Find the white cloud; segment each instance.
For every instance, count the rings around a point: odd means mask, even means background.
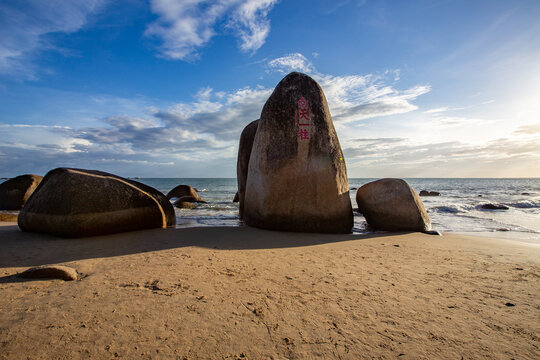
[[[268,62],[268,67],[273,70],[277,71],[284,74],[295,71],[311,74],[314,70],[314,65],[303,55],[299,53],[294,53],[285,56],[274,59]]]
[[[277,0],[247,0],[237,7],[233,14],[230,26],[238,31],[241,42],[240,47],[242,51],[249,52],[254,52],[260,48],[265,42],[270,30],[270,21],[266,18],[269,12],[277,2]]]
[[[97,11],[108,0],[89,0],[85,1],[51,0],[46,1],[36,0],[27,0],[14,2],[0,2],[0,73],[7,74],[15,74],[29,78],[34,77],[35,66],[31,62],[32,57],[39,51],[45,49],[58,49],[46,39],[46,35],[55,32],[73,33],[79,30],[87,23],[89,15]]]
[[[156,37],[162,40],[161,53],[165,58],[184,60],[198,56],[198,50],[207,44],[213,36],[217,35],[216,24],[223,18],[227,18],[227,27],[233,31],[240,39],[240,50],[247,52],[253,52],[260,48],[265,42],[270,29],[270,23],[266,16],[278,0],[186,0],[182,1],[168,0],[151,0],[151,10],[160,17],[156,21],[149,25],[146,31],[146,35]]]

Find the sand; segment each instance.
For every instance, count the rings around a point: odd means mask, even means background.
[[[540,247],[519,242],[455,235],[434,236],[417,233],[376,234],[368,236],[307,234],[264,231],[247,227],[223,228],[160,229],[81,239],[61,239],[43,235],[20,232],[14,223],[3,223],[0,231],[0,359],[110,359],[410,359],[538,359],[540,355]],[[31,267],[45,264],[68,265],[80,273],[77,281],[21,279],[15,275]]]

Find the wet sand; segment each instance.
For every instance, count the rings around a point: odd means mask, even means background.
[[[80,239],[61,239],[45,235],[20,232],[15,223],[0,224],[0,359],[105,359],[112,358],[145,359],[451,359],[536,359],[540,353],[540,246],[513,241],[456,235],[435,236],[416,233],[391,233],[368,235],[333,235],[272,232],[245,227],[217,228],[160,229]],[[21,279],[15,275],[31,267],[46,264],[58,264],[73,267],[80,273],[77,281]]]

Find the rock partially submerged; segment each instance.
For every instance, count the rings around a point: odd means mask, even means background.
[[[28,174],[26,175],[21,175],[6,181],[0,184],[0,210],[19,210],[21,209],[42,180],[42,176]]]
[[[237,161],[237,174],[238,190],[239,212],[240,218],[243,218],[243,213],[245,193],[248,173],[248,168],[254,140],[257,131],[259,120],[254,120],[243,129],[240,137]]]
[[[431,191],[421,190],[419,194],[419,196],[440,196],[440,194],[439,192]]]
[[[246,224],[266,229],[290,231],[334,233],[350,233],[353,225],[353,215],[349,195],[349,188],[345,162],[324,94],[319,85],[307,75],[295,72],[288,75],[279,83],[263,108],[254,140],[248,167],[246,188],[243,204],[243,217]]]
[[[23,278],[40,279],[61,279],[67,281],[77,280],[78,274],[76,270],[70,267],[58,265],[46,265],[30,268],[18,275]]]
[[[199,199],[197,199],[191,196],[181,196],[174,204],[175,206],[179,208],[186,208],[191,209],[196,207],[201,203],[206,203],[206,201]]]
[[[144,184],[101,171],[64,168],[59,168],[49,172],[42,181],[20,212],[18,218],[18,226],[24,231],[47,233],[63,237],[83,237],[108,234],[154,228],[164,228],[175,224],[176,220],[173,206],[161,192]]]
[[[202,201],[196,190],[192,187],[191,186],[182,184],[177,186],[168,192],[166,196],[169,200],[172,198],[180,198],[186,196],[190,196],[194,198],[198,201]]]
[[[423,232],[431,230],[431,225],[429,217],[421,200],[414,190],[402,179],[383,179],[368,183],[359,188],[356,195],[356,199],[359,210],[364,216],[369,225],[379,230],[398,231],[418,231]]]
[[[509,210],[509,207],[505,205],[501,204],[497,204],[487,203],[482,205],[481,204],[481,208],[487,210]]]

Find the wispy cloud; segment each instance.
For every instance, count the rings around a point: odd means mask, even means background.
[[[58,0],[45,1],[35,0],[28,0],[24,1],[5,1],[0,3],[0,74],[9,74],[31,78],[35,77],[36,67],[32,62],[32,58],[40,51],[46,49],[58,49],[47,38],[47,34],[58,32],[71,33],[78,31],[87,23],[89,15],[95,12],[103,6],[107,0],[94,0],[80,1]]]
[[[421,176],[440,177],[482,177],[513,176],[540,162],[540,139],[512,139],[502,138],[477,145],[473,145],[458,141],[452,141],[428,143],[417,143],[405,138],[364,138],[344,141],[343,150],[347,163],[350,176],[371,176],[375,174],[379,176],[390,176],[417,177]],[[515,161],[519,159],[519,169],[515,167]],[[494,164],[505,164],[505,166],[494,166]]]
[[[225,19],[227,28],[232,30],[240,40],[240,49],[245,52],[256,52],[265,42],[270,30],[270,22],[266,17],[278,0],[219,0],[215,1],[201,0],[176,1],[170,0],[151,0],[151,10],[160,17],[148,26],[146,35],[159,38],[162,42],[160,49],[161,55],[167,58],[179,60],[185,60],[199,56],[198,50],[206,45],[219,31],[217,23]]]
[[[360,75],[335,76],[318,72],[313,64],[303,55],[299,53],[294,53],[268,61],[267,66],[269,70],[285,74],[292,71],[306,72],[319,82],[324,91],[329,104],[331,113],[334,121],[343,123],[363,120],[380,116],[399,114],[415,110],[419,107],[410,102],[422,95],[432,90],[429,85],[418,85],[405,90],[397,90],[391,84],[399,79],[399,70],[387,70],[381,75],[370,74]]]
[[[540,123],[535,123],[537,124],[524,125],[519,127],[514,133],[517,134],[524,134],[528,135],[535,134],[540,134]]]

